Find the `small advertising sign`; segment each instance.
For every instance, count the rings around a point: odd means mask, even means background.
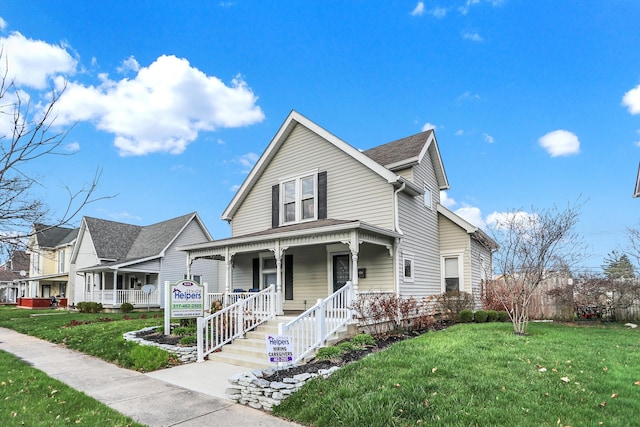
[[[170,293],[170,318],[188,318],[203,317],[204,313],[204,287],[194,281],[188,280],[183,280],[171,286]]]
[[[293,344],[291,338],[288,336],[274,336],[266,335],[266,341],[268,358],[271,363],[285,363],[293,361]]]

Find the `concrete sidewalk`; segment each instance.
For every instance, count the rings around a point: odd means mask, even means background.
[[[90,356],[5,328],[0,328],[0,350],[12,353],[33,367],[90,396],[138,422],[150,427],[171,426],[187,427],[208,425],[227,426],[293,427],[298,425],[248,407],[236,404],[223,398],[228,379],[236,371],[241,372],[245,369],[229,365],[217,365],[213,362],[195,363],[146,374],[124,369]]]

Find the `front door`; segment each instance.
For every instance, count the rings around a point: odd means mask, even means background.
[[[335,292],[345,285],[350,278],[349,254],[343,254],[341,255],[333,255],[333,292]]]

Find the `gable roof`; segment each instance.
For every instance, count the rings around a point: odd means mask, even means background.
[[[213,240],[208,231],[195,212],[147,226],[140,226],[84,216],[83,220],[92,239],[97,256],[100,260],[122,263],[122,262],[162,256],[164,252],[178,236],[183,229],[193,220],[198,222],[209,240]],[[83,227],[81,233],[85,233]]]
[[[404,169],[420,163],[427,152],[430,157],[434,167],[438,184],[440,190],[445,190],[449,188],[448,181],[441,158],[434,131],[428,130],[417,134],[384,144],[365,151],[363,153],[388,169],[394,171]]]
[[[437,204],[437,212],[461,228],[474,239],[487,248],[493,250],[497,250],[498,246],[496,242],[480,228],[473,225],[458,215],[440,204]]]
[[[421,188],[401,177],[378,161],[355,148],[297,112],[292,110],[279,129],[243,183],[234,196],[222,215],[222,220],[231,220],[233,216],[249,193],[250,190],[275,156],[281,146],[297,125],[302,125],[342,151],[367,167],[394,186],[400,187],[404,184],[407,191],[414,195],[421,194]],[[437,171],[438,180],[441,189],[449,188],[446,179],[437,147],[433,154],[438,157],[434,165],[441,165],[436,169],[442,169],[442,173]],[[421,134],[432,135],[423,141],[424,147],[418,156],[421,160],[428,147],[435,144],[435,137],[428,131]],[[413,154],[414,150],[407,150]]]
[[[38,223],[34,224],[35,236],[37,243],[40,248],[44,248],[53,249],[59,246],[71,244],[78,234],[78,229],[74,229],[57,226],[52,226]]]

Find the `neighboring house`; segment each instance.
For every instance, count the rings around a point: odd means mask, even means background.
[[[70,266],[69,259],[78,233],[78,229],[40,224],[35,224],[28,245],[27,253],[30,257],[29,282],[29,289],[26,297],[38,297],[42,298],[59,297],[66,297],[70,278],[69,274]]]
[[[483,231],[454,213],[442,205],[438,205],[439,219],[440,243],[441,273],[442,292],[453,291],[460,291],[467,292],[473,295],[476,308],[481,308],[481,284],[492,277],[492,254],[497,248],[496,243]]]
[[[205,257],[225,260],[225,291],[260,289],[274,283],[282,301],[281,310],[304,310],[351,281],[356,292],[392,291],[404,296],[423,297],[443,292],[450,278],[442,273],[450,253],[471,255],[459,258],[461,271],[479,271],[477,259],[471,263],[476,251],[475,240],[460,241],[454,232],[449,243],[440,231],[440,223],[449,221],[468,232],[453,212],[441,213],[439,207],[439,192],[449,187],[434,131],[430,130],[361,152],[295,111],[289,115],[223,213],[222,218],[231,224],[231,238],[182,247],[190,262]],[[459,279],[465,290],[473,288],[462,273]],[[469,282],[476,278],[469,272]],[[490,250],[486,262],[490,265]]]
[[[176,247],[204,241],[208,242],[213,240],[197,212],[178,217],[148,226],[140,226],[88,217],[83,217],[78,234],[77,242],[71,257],[72,270],[75,280],[71,303],[86,301],[100,302],[106,307],[118,307],[124,302],[129,302],[136,306],[164,307],[164,281],[176,282],[184,279],[187,269],[184,253],[176,251]],[[202,259],[195,262],[190,266],[192,278],[200,282],[206,282],[211,286],[209,292],[217,292],[218,276],[218,260]],[[154,285],[152,289],[143,285]]]
[[[18,297],[27,295],[28,287],[29,257],[24,251],[16,251],[11,256],[9,260],[4,264],[0,266],[0,303],[16,303]]]

